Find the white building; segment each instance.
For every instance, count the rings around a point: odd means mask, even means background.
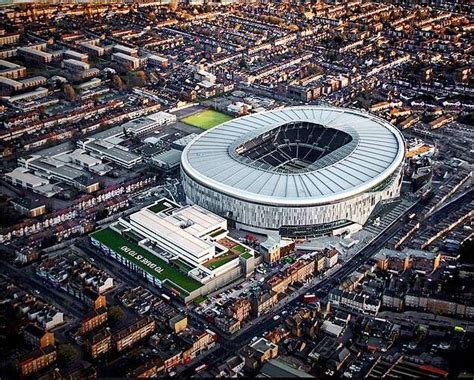
[[[93,138],[89,138],[85,140],[78,142],[78,146],[89,153],[94,157],[110,162],[114,163],[123,167],[130,169],[142,161],[142,157],[130,151],[125,147],[107,140],[102,140]]]
[[[153,240],[163,249],[176,254],[194,266],[203,264],[213,258],[216,254],[216,244],[211,241],[207,237],[210,232],[221,230],[227,230],[227,225],[226,220],[197,206],[188,206],[175,211],[169,215],[156,213],[147,208],[130,215],[130,223],[133,228]]]
[[[157,129],[161,126],[173,123],[177,121],[176,115],[165,112],[160,111],[150,115],[143,117],[138,118],[125,123],[122,126],[126,133],[131,135],[136,136],[151,132]]]
[[[117,222],[102,230],[94,232],[91,236],[91,242],[103,252],[129,268],[142,274],[148,281],[158,286],[169,285],[175,295],[178,288],[185,292],[178,295],[187,302],[201,295],[205,295],[218,289],[253,271],[255,258],[253,250],[228,236],[227,223],[225,219],[197,206],[181,206],[167,199],[162,199],[131,215],[120,218]]]
[[[184,189],[189,203],[193,203],[233,220],[238,228],[265,234],[277,233],[284,237],[299,237],[338,234],[359,229],[365,224],[374,208],[379,202],[398,197],[402,182],[402,170],[405,152],[404,138],[396,128],[384,120],[362,111],[340,108],[313,106],[302,106],[264,112],[235,119],[203,133],[183,150],[181,167]]]
[[[63,68],[73,71],[79,71],[87,70],[91,69],[89,63],[74,59],[66,59],[62,61]]]

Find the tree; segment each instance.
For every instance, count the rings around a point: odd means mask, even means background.
[[[112,77],[112,81],[114,88],[115,88],[120,91],[123,90],[124,86],[123,80],[122,79],[119,75],[115,74]]]
[[[146,75],[144,71],[142,70],[141,70],[136,73],[137,78],[141,84],[140,85],[142,86],[146,84]]]
[[[458,251],[458,253],[460,256],[460,261],[465,264],[470,264],[470,265],[474,264],[474,255],[472,255],[472,253],[474,249],[474,242],[471,240],[466,240],[461,246]]]
[[[58,359],[61,361],[65,362],[69,362],[74,360],[79,357],[77,350],[70,344],[63,344],[58,346]]]
[[[66,97],[69,101],[74,101],[76,97],[76,94],[74,88],[69,84],[65,84],[63,90]]]
[[[119,307],[117,306],[113,306],[109,308],[108,314],[109,320],[112,322],[110,323],[115,323],[124,319],[125,318],[125,314],[123,310]]]
[[[177,8],[178,4],[177,0],[171,0],[169,6],[170,11],[175,12]]]
[[[336,35],[334,38],[334,42],[338,45],[341,45],[343,43],[343,39],[340,35]]]
[[[144,86],[146,83],[146,75],[144,71],[140,70],[140,71],[129,73],[127,76],[127,85],[129,88],[138,87]]]
[[[299,31],[299,27],[295,24],[290,24],[289,27],[288,27],[291,32],[294,32]]]

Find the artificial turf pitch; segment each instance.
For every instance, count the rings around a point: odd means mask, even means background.
[[[182,119],[181,121],[185,123],[199,128],[205,130],[209,129],[228,121],[234,119],[230,116],[213,110],[206,110],[189,116]]]

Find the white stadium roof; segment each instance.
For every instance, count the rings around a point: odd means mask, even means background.
[[[185,149],[182,156],[182,167],[186,174],[202,185],[236,198],[258,203],[273,205],[302,206],[328,203],[351,197],[366,191],[379,184],[393,174],[403,161],[405,150],[404,140],[400,132],[389,123],[366,112],[351,109],[313,106],[292,107],[245,116],[227,122],[196,137]],[[261,134],[286,124],[295,122],[307,122],[346,132],[352,137],[351,143],[344,145],[316,161],[303,171],[289,172],[268,169],[269,167],[241,156],[235,152],[237,146]]]

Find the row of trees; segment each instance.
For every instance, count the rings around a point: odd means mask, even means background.
[[[140,71],[129,73],[126,75],[125,80],[120,76],[118,74],[114,74],[111,79],[113,87],[117,90],[121,91],[127,89],[131,89],[137,87],[141,87],[147,84],[147,79],[146,75],[144,71],[140,70]],[[77,96],[76,90],[71,84],[67,83],[63,87],[63,91],[64,95],[67,100],[72,101],[76,100]]]

